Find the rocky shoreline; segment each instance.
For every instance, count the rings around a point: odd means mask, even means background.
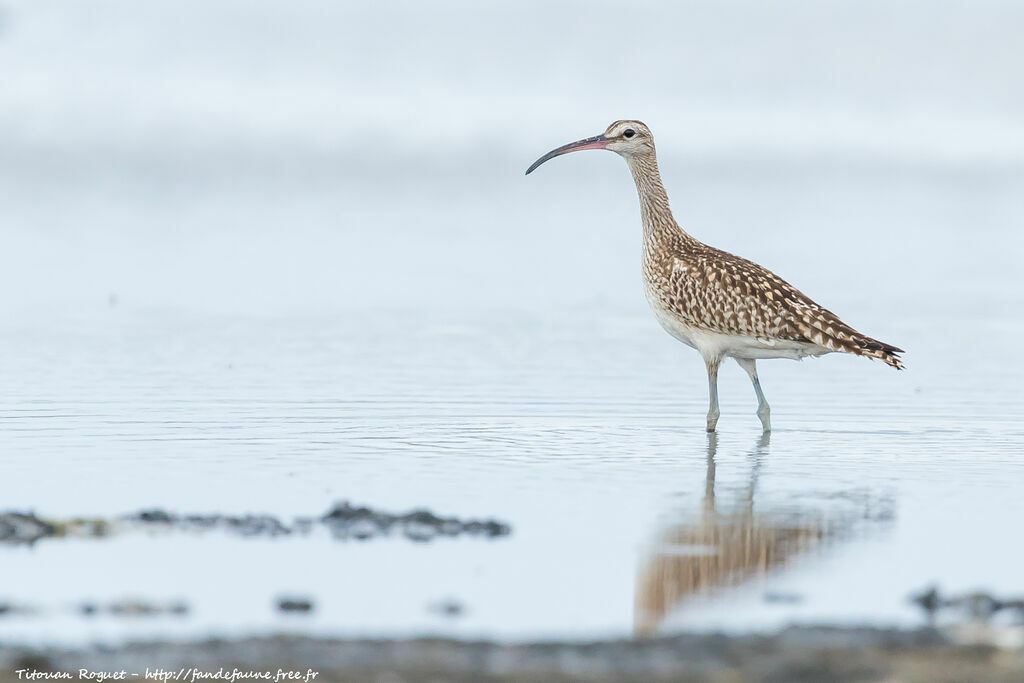
[[[938,683],[958,681],[995,682],[1024,681],[1024,650],[962,644],[937,629],[902,630],[824,627],[790,627],[772,635],[689,634],[670,637],[583,642],[544,642],[513,644],[424,638],[406,640],[334,639],[288,636],[199,641],[134,643],[112,648],[45,649],[0,646],[0,683],[28,679],[32,672],[68,672],[78,681],[80,672],[128,672],[127,680],[144,680],[147,669],[152,677],[161,671],[166,680],[201,680],[193,671],[227,680],[232,676],[256,671],[272,680],[281,672],[317,673],[314,681],[363,682],[544,682],[558,683],[571,681],[732,683],[738,681],[829,681],[835,683],[870,681],[900,681]]]
[[[267,514],[230,515],[217,513],[209,514],[181,514],[157,508],[144,510],[111,518],[78,517],[69,519],[56,519],[37,516],[34,512],[8,511],[0,513],[0,544],[17,545],[31,545],[43,539],[77,538],[96,539],[132,531],[176,531],[196,533],[218,531],[248,538],[273,538],[292,535],[308,535],[318,528],[325,528],[334,540],[365,541],[394,535],[418,543],[463,536],[490,539],[505,537],[511,534],[511,525],[496,519],[462,519],[452,516],[440,516],[425,508],[417,508],[405,513],[392,513],[340,501],[320,516],[301,516],[289,521]]]

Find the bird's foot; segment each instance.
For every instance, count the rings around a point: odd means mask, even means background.
[[[715,432],[720,413],[716,410],[714,411],[709,411],[707,416],[706,431],[709,432]]]
[[[765,404],[757,410],[757,415],[761,422],[763,428],[763,432],[767,433],[771,431],[770,416],[770,409],[767,403]]]

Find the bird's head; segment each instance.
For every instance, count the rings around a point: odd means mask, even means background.
[[[526,172],[528,174],[545,162],[555,157],[572,152],[591,149],[605,149],[613,151],[626,158],[654,153],[654,141],[650,130],[644,123],[634,120],[622,120],[611,123],[603,134],[564,145],[549,152],[534,162]]]

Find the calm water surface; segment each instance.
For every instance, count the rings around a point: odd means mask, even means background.
[[[314,3],[137,3],[83,2],[80,16],[22,1],[0,6],[0,314],[0,510],[32,510],[45,517],[112,516],[158,506],[182,513],[320,514],[341,499],[397,513],[424,505],[441,515],[502,518],[514,531],[503,539],[333,541],[325,534],[275,540],[169,533],[42,541],[31,547],[0,547],[0,600],[36,608],[37,614],[0,617],[0,638],[45,642],[278,631],[393,636],[428,633],[509,638],[618,636],[689,629],[769,629],[793,622],[922,624],[907,595],[936,582],[944,591],[1024,592],[1017,528],[1024,513],[1024,366],[1017,360],[1024,331],[1024,230],[1020,8],[995,1],[965,8],[855,3],[783,3],[775,15],[759,3],[640,6],[654,37],[599,20],[619,6],[581,16],[576,5],[520,4],[485,13],[463,3],[381,10]],[[702,361],[659,329],[643,303],[639,281],[639,220],[634,191],[621,159],[596,153],[562,158],[523,178],[533,158],[622,117],[644,117],[658,135],[660,162],[678,220],[698,238],[761,262],[863,331],[907,349],[905,373],[852,356],[761,363],[776,430],[763,439],[747,377],[733,364],[722,370],[719,434],[705,434],[706,382]],[[81,618],[70,606],[132,597],[189,601],[187,617]],[[310,616],[278,616],[272,600],[283,594],[311,596],[317,605]],[[442,617],[432,606],[447,599],[465,605],[461,617]],[[562,26],[581,27],[568,43]]]
[[[912,369],[902,374],[851,357],[765,364],[762,375],[774,407],[775,433],[761,437],[750,389],[739,367],[722,374],[723,418],[716,438],[703,433],[704,381],[699,357],[676,345],[638,310],[635,318],[573,312],[547,319],[526,315],[439,321],[419,315],[267,320],[136,314],[114,308],[90,319],[75,316],[9,332],[2,353],[20,362],[5,369],[2,444],[7,474],[0,485],[4,507],[55,516],[113,515],[158,505],[180,512],[270,512],[284,517],[319,514],[342,498],[396,512],[425,505],[439,513],[502,518],[514,527],[509,538],[441,540],[423,546],[400,539],[339,543],[323,535],[271,541],[181,534],[119,536],[106,540],[54,540],[4,551],[7,596],[47,612],[0,622],[4,636],[33,638],[249,632],[280,628],[329,633],[395,635],[427,632],[511,637],[619,635],[677,628],[767,628],[794,621],[919,624],[906,595],[935,581],[948,590],[1018,591],[1021,551],[1009,529],[1024,511],[1019,492],[1022,473],[1019,375],[927,345],[927,336],[908,323],[890,323],[901,342],[914,351]],[[82,599],[111,600],[132,596],[187,599],[191,616],[141,621],[68,615],[60,609]],[[313,595],[316,615],[299,621],[274,616],[270,607],[277,594]],[[438,616],[429,606],[446,599],[460,600],[467,612],[455,619]],[[965,379],[965,366],[988,381]]]

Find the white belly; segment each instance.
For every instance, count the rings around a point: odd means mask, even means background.
[[[691,326],[679,319],[675,314],[661,306],[657,298],[648,296],[648,300],[659,323],[671,336],[697,350],[706,359],[728,357],[747,359],[760,359],[779,358],[800,359],[807,356],[816,356],[830,353],[829,349],[810,343],[773,339],[761,339],[751,336],[733,335],[711,331]]]

